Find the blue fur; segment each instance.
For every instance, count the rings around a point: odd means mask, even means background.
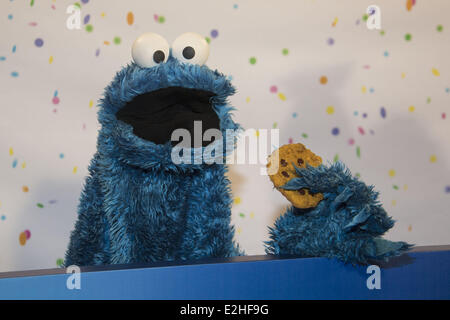
[[[266,242],[266,252],[272,254],[296,254],[305,257],[320,257],[336,258],[352,264],[366,264],[373,260],[385,260],[390,257],[398,255],[410,248],[412,246],[404,242],[393,242],[380,238],[383,234],[393,226],[394,222],[387,214],[377,199],[379,194],[373,190],[373,186],[368,186],[353,176],[342,163],[338,162],[327,167],[323,165],[318,167],[296,168],[299,178],[294,178],[280,188],[290,190],[297,190],[305,187],[314,193],[323,193],[324,199],[314,208],[307,210],[300,210],[293,207],[288,208],[285,214],[276,220],[274,228],[269,228],[271,240]]]
[[[137,95],[166,87],[178,86],[212,91],[217,95],[212,98],[212,104],[219,117],[222,133],[227,129],[240,129],[233,121],[230,112],[233,108],[227,103],[227,98],[236,91],[225,76],[204,66],[181,63],[171,56],[167,62],[151,68],[142,68],[133,63],[123,68],[105,90],[98,115],[101,126],[98,137],[97,150],[89,167],[89,174],[82,193],[78,210],[79,215],[66,254],[65,265],[89,265],[146,262],[207,257],[226,257],[244,254],[233,241],[234,229],[230,224],[231,210],[230,182],[225,175],[227,167],[220,164],[174,164],[171,159],[171,143],[158,144],[142,139],[133,134],[133,127],[116,119],[115,113]]]
[[[93,265],[194,259],[206,257],[227,257],[245,254],[233,240],[234,230],[230,223],[231,211],[231,196],[230,183],[226,177],[227,166],[223,164],[174,164],[171,159],[172,144],[156,144],[134,135],[132,126],[116,119],[115,114],[128,102],[138,95],[166,87],[177,86],[212,91],[217,95],[212,98],[212,105],[219,117],[221,130],[224,134],[227,129],[235,130],[241,128],[231,119],[232,108],[226,99],[236,91],[224,75],[207,67],[181,63],[171,56],[167,62],[151,68],[142,68],[133,63],[123,68],[105,90],[98,114],[101,127],[98,136],[97,151],[90,163],[89,172],[80,198],[78,217],[66,254],[64,265]],[[266,242],[266,252],[273,254],[297,254],[307,257],[315,256],[334,257],[350,263],[367,263],[369,259],[384,259],[404,251],[410,246],[403,242],[391,242],[380,238],[394,223],[377,201],[378,194],[370,187],[352,177],[342,164],[337,164],[327,167],[298,169],[301,178],[291,180],[284,188],[289,189],[307,188],[314,192],[323,192],[324,198],[317,207],[297,216],[298,210],[291,207],[270,229],[271,241]],[[234,146],[236,136],[230,146],[225,140],[223,158]]]

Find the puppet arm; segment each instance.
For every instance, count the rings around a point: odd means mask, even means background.
[[[351,175],[350,171],[340,162],[327,166],[321,165],[317,167],[295,168],[299,177],[289,181],[282,187],[289,190],[308,189],[313,193],[323,193],[324,198],[316,207],[309,209],[288,208],[285,214],[277,219],[273,228],[269,227],[270,241],[266,242],[266,252],[270,254],[295,254],[307,257],[320,257],[336,258],[352,264],[366,264],[373,260],[386,260],[390,257],[399,255],[413,246],[404,242],[394,242],[380,238],[386,231],[393,227],[394,221],[387,214],[377,199],[379,194],[374,191],[372,186],[368,186],[361,181]]]
[[[74,229],[71,234],[70,242],[66,252],[64,266],[75,265],[81,266],[92,265],[98,265],[108,263],[107,240],[105,237],[105,217],[102,210],[103,197],[101,193],[98,179],[97,170],[98,156],[95,155],[89,167],[89,174],[86,180],[80,199],[80,203],[78,207],[78,218]]]
[[[186,229],[184,233],[179,254],[180,258],[186,260],[207,257],[230,257],[245,254],[234,241],[234,227],[230,224],[231,214],[231,191],[229,186],[230,182],[225,175],[226,166],[214,164],[207,167],[200,176],[191,176],[190,193],[187,204],[188,208],[186,220]]]

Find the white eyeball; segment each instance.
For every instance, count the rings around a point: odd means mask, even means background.
[[[161,36],[157,34],[149,32],[150,33],[145,33],[138,37],[134,42],[132,46],[132,57],[136,64],[137,64],[141,67],[147,68],[155,66],[159,64],[167,61],[169,57],[169,45],[167,41]]]
[[[206,62],[209,55],[209,45],[204,37],[196,33],[189,32],[181,35],[173,42],[172,47],[172,55],[180,61],[187,63],[202,65]]]

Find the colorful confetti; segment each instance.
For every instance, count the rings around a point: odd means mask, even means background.
[[[128,12],[127,15],[126,19],[127,23],[129,26],[133,25],[134,21],[134,16],[133,12]]]

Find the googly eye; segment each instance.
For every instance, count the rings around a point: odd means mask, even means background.
[[[189,32],[181,35],[173,42],[172,47],[172,55],[180,61],[187,63],[202,65],[206,62],[209,55],[209,46],[207,42],[204,37],[195,33]]]
[[[157,34],[149,32],[150,33],[145,33],[138,37],[134,42],[132,46],[132,57],[136,64],[137,64],[141,67],[147,68],[155,66],[159,64],[167,61],[169,57],[169,45],[167,41],[161,36]]]

